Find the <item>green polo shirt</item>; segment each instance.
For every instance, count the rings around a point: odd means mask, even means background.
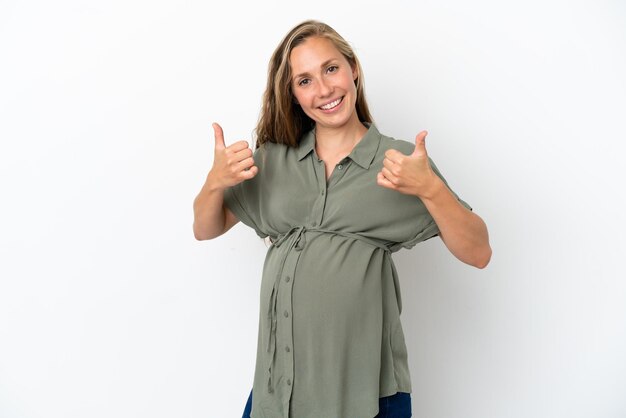
[[[254,152],[255,165],[259,168],[258,175],[224,191],[224,202],[240,221],[254,229],[260,237],[270,237],[272,243],[267,252],[261,281],[259,330],[253,390],[252,418],[364,418],[378,415],[378,398],[411,390],[407,353],[400,317],[402,307],[400,287],[391,253],[414,245],[438,234],[438,227],[419,198],[379,186],[376,178],[383,165],[385,150],[396,149],[407,155],[414,151],[414,143],[394,139],[380,134],[375,125],[370,124],[368,131],[347,157],[338,163],[327,182],[325,176],[325,164],[316,154],[314,129],[302,137],[298,148],[268,142]],[[441,176],[431,160],[432,169]]]

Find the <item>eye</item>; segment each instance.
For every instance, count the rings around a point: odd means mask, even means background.
[[[337,71],[338,70],[338,66],[336,65],[332,65],[327,68],[327,72],[328,72],[332,73]]]
[[[300,80],[298,83],[299,86],[305,86],[309,84],[310,82],[310,80],[305,78],[305,79]]]

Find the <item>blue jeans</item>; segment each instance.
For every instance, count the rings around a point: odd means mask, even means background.
[[[412,416],[411,405],[411,398],[410,393],[398,392],[395,394],[390,396],[379,398],[379,413],[373,418],[409,418]],[[252,405],[252,391],[251,391],[245,407],[244,413],[242,418],[250,418],[250,416]]]

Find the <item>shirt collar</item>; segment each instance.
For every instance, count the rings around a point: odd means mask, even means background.
[[[380,134],[379,132],[373,123],[364,123],[369,127],[363,138],[360,140],[347,157],[363,168],[368,169],[373,161],[379,146],[380,138]],[[299,161],[303,159],[313,151],[315,143],[315,127],[302,137],[297,150],[297,156]]]

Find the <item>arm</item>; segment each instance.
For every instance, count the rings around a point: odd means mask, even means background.
[[[240,220],[224,205],[224,190],[257,175],[258,169],[254,164],[253,154],[246,141],[239,141],[227,147],[225,145],[222,128],[218,124],[214,124],[215,138],[215,146],[214,163],[199,194],[195,198],[193,203],[194,217],[193,230],[196,240],[207,240],[220,236],[226,232]]]
[[[490,260],[492,252],[490,247],[487,228],[483,220],[476,214],[464,207],[451,192],[439,177],[435,175],[436,179],[433,179],[433,186],[429,195],[420,197],[439,228],[441,238],[446,246],[455,257],[467,264],[480,268],[486,267]]]
[[[386,151],[383,169],[378,174],[377,180],[379,185],[407,194],[413,195],[420,198],[435,221],[440,231],[439,235],[451,253],[461,261],[478,268],[485,268],[490,260],[492,252],[489,242],[487,227],[479,216],[465,208],[456,198],[441,179],[431,168],[426,151],[425,144],[426,130],[416,136],[416,146],[414,152],[410,155],[405,155],[395,149]]]
[[[225,233],[239,221],[233,213],[223,204],[224,190],[212,186],[210,179],[208,177],[200,192],[194,200],[193,204],[194,214],[194,220],[193,227],[194,237],[198,240],[207,240],[215,238]]]

